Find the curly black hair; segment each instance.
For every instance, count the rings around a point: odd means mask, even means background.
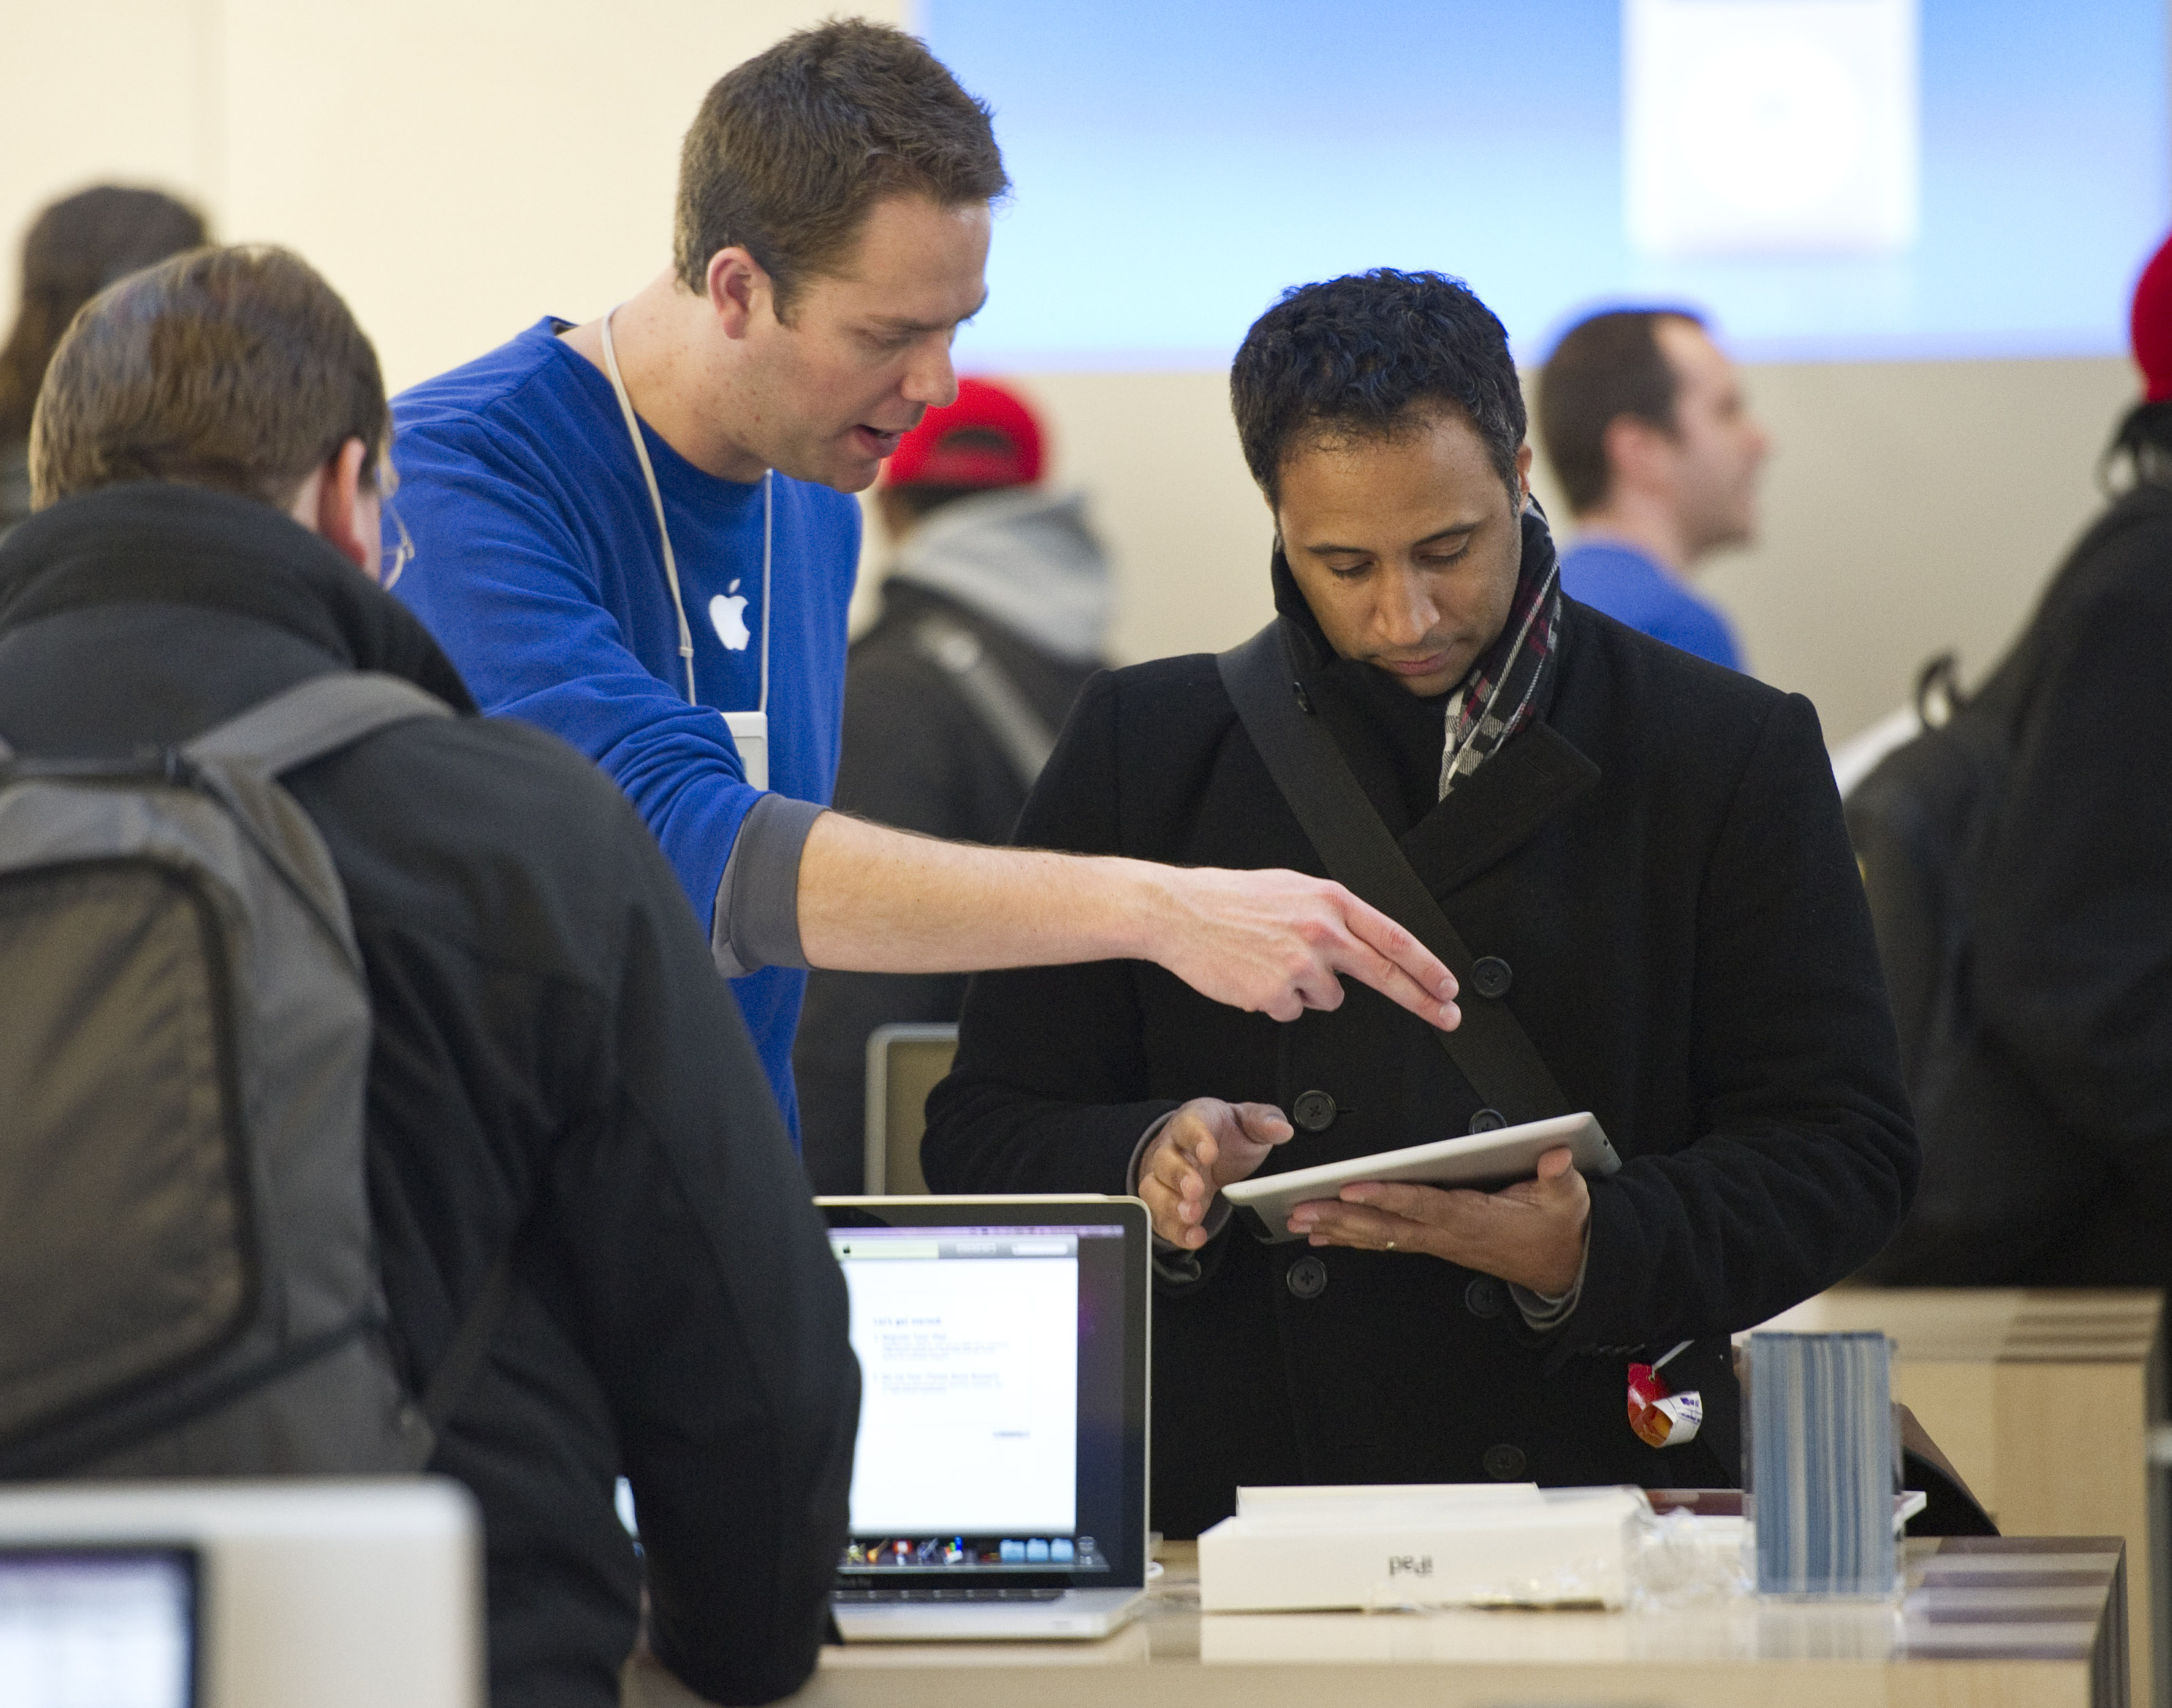
[[[1291,288],[1252,326],[1232,365],[1231,402],[1248,468],[1271,504],[1278,502],[1278,473],[1297,437],[1395,437],[1444,408],[1462,415],[1483,442],[1494,468],[1513,492],[1518,485],[1516,459],[1528,426],[1525,407],[1504,328],[1463,282],[1439,273],[1381,269]]]

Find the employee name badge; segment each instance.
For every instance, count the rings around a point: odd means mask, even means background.
[[[721,712],[740,756],[747,784],[757,790],[766,790],[769,786],[769,757],[768,721],[766,713],[759,709]]]

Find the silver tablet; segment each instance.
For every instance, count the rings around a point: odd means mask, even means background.
[[[1412,1182],[1438,1186],[1492,1189],[1534,1177],[1540,1155],[1565,1145],[1571,1149],[1574,1167],[1587,1175],[1606,1177],[1619,1169],[1621,1162],[1594,1115],[1581,1113],[1241,1181],[1223,1188],[1223,1194],[1237,1208],[1257,1236],[1277,1243],[1305,1237],[1286,1231],[1288,1215],[1301,1202],[1335,1198],[1345,1185],[1369,1181]]]

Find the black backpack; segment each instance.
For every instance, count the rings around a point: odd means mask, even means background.
[[[372,1032],[369,995],[341,881],[317,829],[277,778],[398,722],[450,714],[441,701],[390,676],[343,671],[309,680],[180,746],[121,761],[43,761],[0,752],[0,1478],[407,1473],[422,1466],[502,1307],[510,1263],[501,1261],[419,1406],[406,1393],[390,1358],[363,1169],[363,1099]]]
[[[1927,662],[1919,676],[1915,700],[1925,731],[1887,756],[1848,795],[1844,807],[1847,826],[1863,876],[1899,1035],[1906,1081],[1919,1107],[1973,1027],[1967,985],[1970,929],[1980,876],[1999,825],[2013,748],[2008,722],[1991,703],[1964,698],[1957,685],[1955,655],[1946,653]]]

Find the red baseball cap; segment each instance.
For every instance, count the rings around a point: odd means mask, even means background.
[[[2146,401],[2158,402],[2172,397],[2172,239],[2168,239],[2144,267],[2133,294],[2131,313],[2131,339],[2135,358],[2144,377]]]
[[[997,384],[963,377],[955,401],[947,407],[929,409],[918,426],[906,435],[885,465],[884,483],[892,486],[920,485],[976,488],[993,488],[1034,484],[1040,480],[1042,466],[1042,431],[1035,416],[1019,397]]]

